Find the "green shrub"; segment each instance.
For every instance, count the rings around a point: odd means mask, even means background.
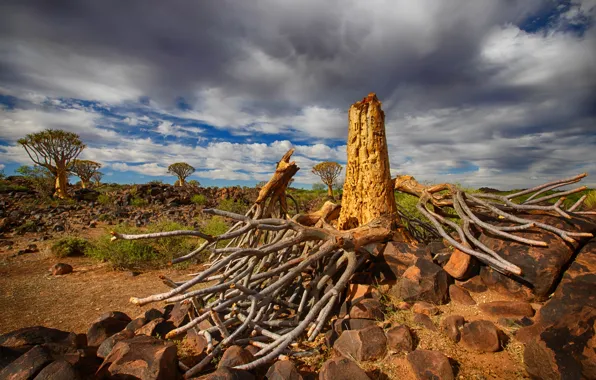
[[[130,202],[131,205],[137,207],[142,207],[147,205],[148,203],[146,199],[136,196],[132,198]]]
[[[27,232],[34,232],[37,230],[37,226],[35,222],[31,221],[26,221],[26,222],[22,224],[15,228],[15,232],[20,235],[24,234]]]
[[[588,194],[586,199],[585,199],[583,204],[584,208],[588,210],[592,210],[596,209],[596,190],[591,190]]]
[[[198,246],[200,239],[191,237],[179,237],[143,240],[118,240],[111,243],[109,234],[106,234],[92,244],[86,252],[87,256],[100,260],[109,262],[116,269],[127,269],[160,268],[165,266],[174,258],[187,254]],[[117,225],[112,229],[117,232],[124,234],[136,234],[191,229],[178,223],[167,220],[151,224],[144,229],[135,228],[128,225]]]
[[[207,222],[201,229],[201,231],[209,235],[214,236],[218,236],[228,231],[230,227],[224,218],[219,216],[212,216]],[[217,243],[219,248],[226,245],[228,241],[222,241]]]
[[[53,255],[60,258],[65,257],[77,256],[84,255],[86,251],[89,246],[89,242],[84,239],[76,237],[65,237],[58,240],[51,246],[51,251]]]
[[[191,197],[191,202],[192,202],[197,205],[202,206],[206,204],[207,203],[207,199],[204,195],[200,194],[196,194]]]
[[[114,204],[113,203],[113,198],[106,194],[100,194],[97,199],[97,202],[102,205],[106,206]]]
[[[243,202],[239,201],[235,201],[232,199],[224,199],[219,202],[217,208],[218,209],[225,211],[227,211],[239,214],[245,214],[248,210],[248,205]]]

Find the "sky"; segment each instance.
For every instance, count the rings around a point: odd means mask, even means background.
[[[392,175],[409,174],[421,181],[434,183],[453,182],[472,187],[521,188],[588,171],[587,185],[596,186],[596,0],[551,1],[545,0],[403,0],[381,1],[191,0],[5,1],[0,2],[0,168],[7,174],[32,162],[16,141],[27,134],[51,128],[76,132],[87,146],[79,158],[101,162],[105,182],[140,183],[156,180],[173,183],[175,178],[167,174],[168,164],[185,161],[197,169],[191,177],[205,186],[250,186],[270,178],[280,157],[293,146],[299,168],[294,184],[307,188],[320,181],[310,170],[319,161],[346,162],[347,115],[350,105],[374,91],[383,103]]]

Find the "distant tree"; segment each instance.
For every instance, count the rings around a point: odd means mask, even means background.
[[[199,181],[194,179],[187,182],[187,183],[192,186],[196,187],[200,187],[201,185]]]
[[[54,190],[55,186],[55,178],[52,174],[47,168],[37,165],[33,166],[29,166],[23,165],[16,169],[15,172],[21,175],[28,181],[30,185],[35,191],[44,196],[51,196]]]
[[[60,198],[67,198],[68,171],[72,161],[78,157],[78,156],[86,146],[82,142],[77,134],[60,130],[47,129],[41,132],[27,135],[23,138],[19,139],[18,143],[22,145],[33,162],[49,170],[55,178],[55,195]]]
[[[325,185],[321,183],[314,183],[312,186],[312,190],[315,191],[324,191],[325,189]]]
[[[177,186],[184,186],[186,178],[192,174],[196,169],[187,163],[182,162],[172,164],[168,168],[168,173],[178,176],[178,180],[176,183]]]
[[[0,180],[2,180],[6,178],[6,176],[4,170],[0,170]]]
[[[257,188],[261,188],[265,186],[267,183],[267,181],[261,181],[257,183],[256,186]]]
[[[98,171],[95,171],[90,178],[93,182],[95,186],[99,186],[102,178],[104,174]]]
[[[98,172],[102,165],[99,163],[89,160],[82,160],[74,159],[69,168],[71,172],[80,178],[82,188],[87,188],[88,184],[94,173]]]
[[[333,185],[342,170],[342,166],[336,162],[326,161],[318,164],[313,167],[312,172],[320,177],[322,181],[328,188],[328,196],[332,199],[334,199],[333,192]]]

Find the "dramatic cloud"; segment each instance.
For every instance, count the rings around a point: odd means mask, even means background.
[[[171,161],[187,161],[198,169],[194,177],[216,184],[267,179],[278,158],[293,145],[297,161],[302,168],[296,179],[306,185],[318,181],[309,168],[324,159],[344,162],[348,106],[370,92],[376,92],[384,105],[393,172],[406,172],[426,181],[448,181],[503,187],[522,186],[581,171],[596,172],[594,146],[596,139],[596,54],[595,1],[500,0],[332,1],[323,6],[318,1],[261,0],[254,2],[235,0],[193,2],[148,0],[118,1],[60,3],[39,1],[3,2],[0,7],[0,162],[9,166],[29,162],[14,140],[47,127],[76,131],[89,146],[82,155],[106,163],[121,181],[134,181],[137,175],[161,176]]]

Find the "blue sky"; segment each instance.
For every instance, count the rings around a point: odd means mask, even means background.
[[[295,183],[308,187],[318,180],[309,170],[318,162],[330,160],[346,163],[347,108],[370,92],[376,92],[383,104],[393,174],[410,174],[423,181],[506,188],[527,186],[583,172],[596,175],[596,55],[595,0],[569,1],[510,0],[390,1],[331,1],[323,9],[316,1],[146,1],[82,1],[70,4],[39,1],[1,3],[0,8],[0,167],[9,175],[18,166],[31,163],[23,149],[15,144],[18,138],[50,127],[76,132],[88,146],[80,157],[100,161],[106,182],[140,183],[158,179],[173,183],[174,178],[165,174],[169,163],[185,161],[197,168],[192,178],[207,186],[251,185],[269,178],[278,159],[292,146],[299,168]],[[586,183],[593,186],[596,180],[589,176]]]

